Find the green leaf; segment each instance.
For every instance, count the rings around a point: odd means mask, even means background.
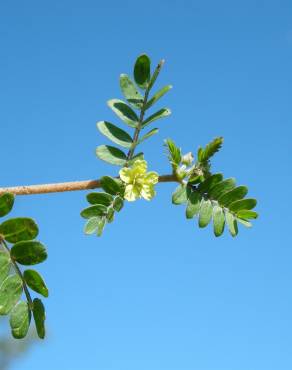
[[[143,160],[144,158],[144,154],[145,153],[141,152],[132,157],[132,159],[128,161],[128,165],[131,166],[132,166],[135,161],[139,159],[139,160]]]
[[[216,199],[217,199],[222,195],[231,190],[235,187],[235,180],[234,178],[230,178],[220,182],[210,189],[209,194],[211,198]]]
[[[139,119],[135,112],[126,103],[121,100],[117,99],[112,99],[107,102],[108,105],[119,118],[124,122],[131,127],[136,128],[138,124]]]
[[[245,186],[239,186],[224,194],[218,198],[218,201],[221,205],[226,206],[237,200],[239,200],[245,197],[248,192],[248,188]]]
[[[44,339],[45,337],[45,318],[46,320],[45,313],[45,309],[43,304],[41,300],[37,298],[36,297],[33,301],[33,315],[36,327],[37,333],[40,339]]]
[[[34,239],[38,234],[38,227],[32,219],[28,218],[14,218],[3,222],[0,226],[0,234],[4,235],[5,240],[11,243],[15,243],[19,241],[28,240]]]
[[[17,275],[9,275],[3,282],[0,287],[0,315],[7,315],[12,309],[19,300],[21,296],[23,287],[21,278]]]
[[[133,142],[132,138],[131,137],[128,133],[116,126],[108,122],[104,121],[97,122],[97,126],[100,132],[110,140],[119,145],[126,148],[130,148]]]
[[[85,225],[84,230],[85,234],[87,234],[87,235],[95,233],[97,231],[99,224],[101,218],[99,217],[93,217],[89,219]]]
[[[154,95],[148,102],[146,105],[146,109],[148,109],[152,106],[162,97],[171,89],[172,89],[172,85],[167,85],[161,89],[156,93]]]
[[[4,193],[4,194],[0,196],[0,217],[4,217],[5,216],[12,210],[14,202],[14,195],[9,193]]]
[[[104,228],[106,224],[106,219],[107,218],[103,217],[99,220],[97,232],[97,236],[101,236],[103,232]]]
[[[47,254],[45,246],[41,243],[37,241],[20,241],[13,245],[10,252],[11,257],[19,263],[23,265],[33,265],[38,264],[46,260],[47,256]]]
[[[237,221],[236,220],[232,213],[225,211],[225,213],[226,223],[227,223],[230,234],[234,237],[237,235],[238,231]]]
[[[145,54],[141,54],[137,59],[134,66],[134,78],[136,83],[140,88],[145,89],[147,88],[148,83],[150,79],[150,66],[151,62],[149,57]]]
[[[111,164],[120,166],[124,166],[127,158],[124,152],[123,152],[119,149],[118,148],[106,145],[102,145],[96,148],[96,154],[98,158],[106,162]]]
[[[258,217],[258,213],[254,211],[248,210],[241,210],[237,212],[237,216],[238,218],[247,219],[256,219]]]
[[[91,204],[102,204],[106,206],[108,206],[112,203],[113,199],[113,196],[110,194],[103,192],[92,192],[87,195],[87,201]]]
[[[159,129],[157,128],[155,128],[151,130],[143,136],[141,138],[138,142],[138,144],[142,143],[142,142],[151,137],[159,132]]]
[[[10,324],[12,335],[13,337],[17,339],[21,339],[25,337],[27,335],[30,324],[31,318],[31,311],[30,311],[28,303],[23,301],[21,301],[12,309],[10,319]]]
[[[142,128],[146,127],[146,126],[155,121],[159,119],[165,118],[171,114],[171,110],[168,108],[163,108],[161,109],[150,116],[144,121],[143,120]]]
[[[120,74],[120,85],[122,92],[124,96],[127,100],[134,108],[141,109],[141,108],[143,104],[143,97],[138,90],[133,82],[128,75],[124,74]]]
[[[202,228],[206,227],[209,223],[211,219],[212,215],[212,204],[210,200],[202,200],[199,216],[199,227]]]
[[[101,204],[95,204],[97,205],[93,205],[82,210],[80,214],[82,218],[89,219],[93,217],[97,217],[105,215],[107,212],[107,208],[105,205]]]
[[[168,158],[173,167],[176,168],[180,164],[181,160],[181,149],[177,147],[173,140],[171,139],[166,139],[165,142],[165,146],[167,147],[168,153]]]
[[[200,193],[196,191],[194,191],[189,195],[186,211],[186,218],[189,219],[193,218],[199,211],[200,209],[201,201],[202,197]]]
[[[120,180],[119,179],[115,179],[109,176],[103,176],[100,180],[101,186],[105,192],[106,192],[112,195],[122,194],[123,192],[122,184]]]
[[[199,148],[198,153],[198,158],[199,162],[203,162],[209,160],[215,153],[219,151],[222,146],[223,140],[223,138],[221,137],[216,137],[212,142],[208,143],[204,149],[203,148]]]
[[[213,187],[223,180],[223,175],[219,173],[217,173],[207,178],[206,180],[199,184],[198,189],[201,193],[209,192]]]
[[[8,275],[10,270],[11,262],[9,254],[4,251],[0,251],[0,286],[7,277]]]
[[[30,288],[36,292],[44,296],[44,297],[48,297],[49,293],[45,283],[42,277],[37,271],[30,269],[24,271],[23,276],[25,281]]]
[[[256,199],[252,199],[246,198],[248,199],[239,200],[234,202],[230,204],[229,209],[234,212],[237,212],[243,210],[249,210],[253,209],[256,205],[257,203]]]
[[[124,202],[122,198],[118,196],[114,199],[113,206],[114,210],[118,212],[123,208]]]
[[[108,223],[109,223],[113,222],[114,218],[114,210],[113,208],[109,208],[107,213],[106,215],[106,219]]]
[[[244,219],[238,218],[236,218],[237,221],[242,224],[246,227],[250,228],[251,226],[252,228],[252,224],[248,221]]]
[[[221,207],[217,206],[216,205],[213,209],[213,228],[215,236],[218,237],[222,235],[224,231],[225,222],[225,218],[224,213]]]
[[[172,195],[172,203],[176,205],[179,205],[187,202],[188,198],[187,189],[187,187],[183,185],[179,185],[175,190],[173,194]]]

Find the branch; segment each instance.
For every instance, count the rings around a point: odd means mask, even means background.
[[[0,188],[0,195],[7,193],[11,193],[15,195],[25,195],[40,194],[62,192],[73,191],[93,189],[99,188],[101,187],[99,178],[98,180],[90,180],[69,182],[46,184],[34,185],[22,186],[8,187]],[[163,175],[159,177],[159,182],[177,182],[175,175]]]

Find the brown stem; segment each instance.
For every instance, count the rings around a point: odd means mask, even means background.
[[[62,192],[94,189],[102,187],[98,178],[97,180],[90,180],[70,182],[47,184],[20,186],[0,188],[0,195],[6,193],[11,193],[15,195],[25,195],[40,194]],[[159,177],[159,182],[176,182],[177,180],[174,175],[163,175]]]

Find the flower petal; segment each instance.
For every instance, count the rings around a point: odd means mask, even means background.
[[[150,200],[154,197],[156,193],[154,189],[154,186],[152,185],[148,185],[144,184],[142,187],[141,191],[141,195],[144,199],[149,200]]]
[[[131,183],[133,179],[133,171],[129,168],[123,167],[125,168],[122,168],[119,172],[120,177],[123,182],[127,183]]]
[[[147,170],[147,162],[144,160],[136,160],[132,166],[133,170],[137,173],[141,174],[145,174]]]
[[[140,197],[140,192],[138,187],[133,185],[127,185],[125,189],[124,198],[129,201],[134,201]]]
[[[154,184],[158,183],[158,179],[159,177],[158,173],[157,173],[153,171],[152,172],[148,172],[145,176],[144,178],[144,182],[148,184]]]

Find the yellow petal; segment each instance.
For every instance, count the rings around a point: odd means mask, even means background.
[[[138,186],[131,185],[127,185],[125,189],[124,198],[129,201],[134,201],[139,198],[140,195],[139,190],[137,187]]]
[[[145,174],[147,170],[147,162],[144,160],[136,160],[133,165],[132,168],[133,169],[135,173],[140,174]]]
[[[122,168],[119,172],[120,177],[123,182],[127,183],[131,183],[132,181],[133,174],[131,169],[124,167],[126,168]]]
[[[150,185],[150,184],[154,184],[158,183],[158,179],[159,177],[158,173],[151,171],[153,172],[149,172],[145,175],[144,180],[144,182]]]
[[[145,183],[142,187],[141,194],[142,197],[147,200],[150,200],[155,196],[156,192],[155,193],[154,186],[152,185],[146,185]]]

